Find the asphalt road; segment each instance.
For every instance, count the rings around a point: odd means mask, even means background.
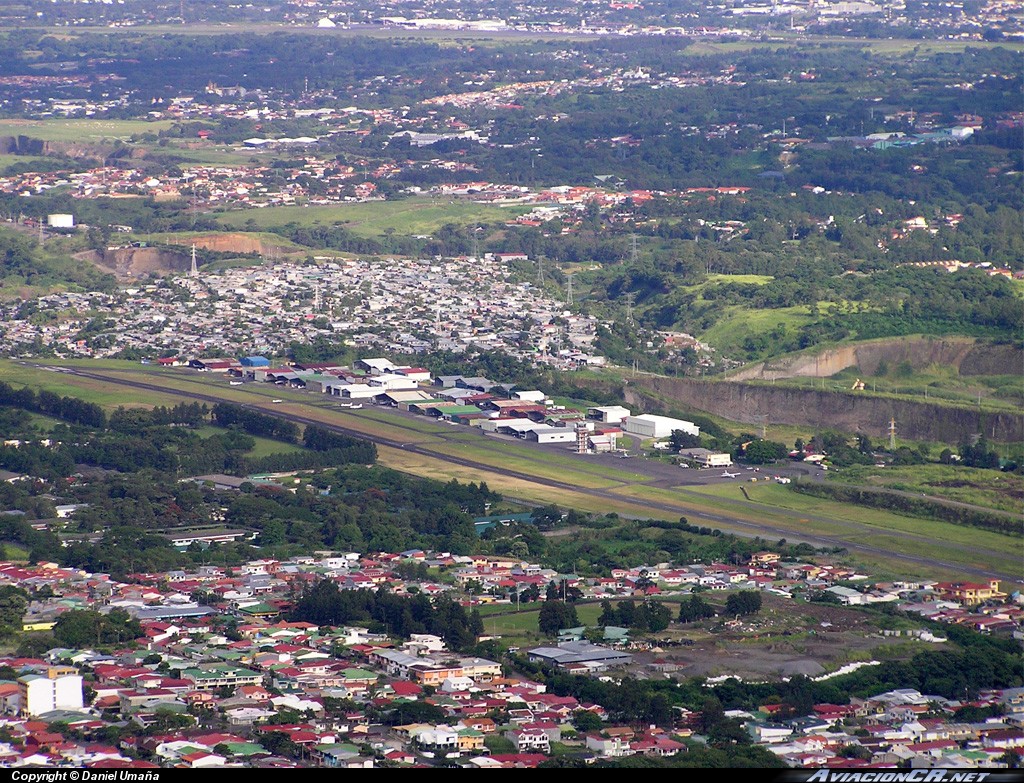
[[[849,540],[818,535],[810,536],[799,532],[800,520],[818,520],[836,524],[838,520],[772,508],[772,513],[793,518],[793,527],[782,527],[765,521],[753,522],[722,512],[672,504],[649,499],[636,499],[604,489],[586,488],[551,477],[541,477],[519,471],[504,469],[452,454],[444,454],[381,435],[371,435],[340,423],[331,424],[301,415],[269,407],[268,403],[260,405],[244,404],[242,406],[303,425],[310,424],[416,454],[481,471],[501,474],[543,486],[572,491],[577,494],[620,503],[634,502],[645,507],[685,516],[691,524],[711,524],[724,526],[739,535],[806,543],[818,548],[844,548],[852,553],[880,557],[933,568],[938,567],[973,578],[996,579],[1019,582],[1024,578],[1024,569],[1015,573],[993,568],[978,568]],[[64,371],[81,377],[138,389],[158,392],[216,404],[226,401],[214,395],[180,390],[142,381],[134,381],[70,367]],[[652,482],[635,482],[636,486],[664,484],[666,465],[635,458],[624,466],[616,457],[606,457],[618,463],[613,467],[637,470],[641,464],[658,465]],[[862,532],[865,536],[878,534],[879,528],[843,522],[846,532]],[[909,549],[917,542],[932,544],[933,538],[907,533],[897,534],[906,541]],[[764,513],[764,506],[737,500],[731,502],[753,514]],[[980,561],[990,554],[1006,555],[978,547],[969,549]],[[676,471],[673,486],[682,485],[683,479]],[[265,402],[265,395],[258,395]]]

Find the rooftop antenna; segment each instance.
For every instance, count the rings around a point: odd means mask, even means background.
[[[196,278],[198,275],[197,256],[195,243],[192,243],[191,248],[191,260],[190,277]]]

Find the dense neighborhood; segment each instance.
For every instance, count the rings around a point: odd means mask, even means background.
[[[0,663],[10,679],[0,685],[4,735],[0,756],[5,766],[53,765],[116,768],[255,766],[316,766],[352,768],[450,763],[477,768],[534,767],[557,755],[592,761],[640,754],[667,757],[685,753],[700,736],[700,714],[677,709],[665,724],[644,729],[613,723],[604,706],[553,693],[543,681],[511,672],[506,662],[452,652],[440,636],[418,633],[399,639],[359,626],[329,626],[284,620],[302,587],[327,579],[343,591],[387,591],[396,595],[444,596],[470,607],[492,607],[550,583],[578,592],[580,600],[668,600],[695,590],[763,591],[788,597],[830,595],[847,605],[884,602],[921,616],[990,631],[1019,628],[1024,608],[998,591],[998,583],[878,583],[838,566],[784,561],[771,551],[758,552],[748,564],[661,565],[616,570],[609,579],[585,579],[513,558],[416,551],[397,553],[351,553],[253,561],[233,570],[209,565],[192,572],[134,574],[126,581],[50,565],[0,565],[0,582],[32,591],[35,597],[22,621],[26,629],[45,630],[83,610],[120,615],[138,635],[100,651],[88,644],[86,627],[81,648],[55,648],[39,658],[4,658]],[[1005,767],[1008,751],[1024,747],[1024,690],[983,691],[959,701],[904,688],[840,704],[814,704],[806,713],[785,718],[778,703],[732,714],[751,740],[791,767],[836,766]],[[549,644],[521,651],[533,663],[586,677],[687,678],[686,650],[665,655],[656,641],[607,625],[598,644],[583,640],[584,628],[563,628]],[[823,681],[879,662],[865,661],[814,677]],[[943,645],[944,637],[922,630],[915,635],[924,644]],[[429,579],[403,577],[411,566],[423,566]],[[955,720],[954,714],[992,717]],[[728,622],[757,624],[756,617]]]

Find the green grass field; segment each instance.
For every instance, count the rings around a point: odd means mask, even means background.
[[[0,154],[0,172],[11,166],[19,164],[31,164],[41,161],[52,160],[45,157],[39,156],[24,155],[4,154]]]
[[[390,228],[400,235],[428,235],[449,223],[464,225],[502,223],[528,211],[525,206],[506,207],[419,197],[394,201],[349,204],[335,206],[279,207],[224,213],[219,216],[220,222],[229,228],[243,228],[250,219],[260,228],[278,227],[293,222],[303,226],[341,224],[355,234],[366,237],[383,236]]]
[[[700,336],[701,340],[713,346],[725,354],[736,355],[746,337],[758,337],[783,324],[791,333],[801,327],[812,322],[808,307],[801,306],[773,309],[751,309],[738,306],[729,306],[723,309],[722,317],[709,329]]]
[[[705,281],[695,286],[688,286],[686,290],[697,290],[716,283],[728,283],[751,284],[764,285],[774,279],[773,276],[753,274],[708,274]]]
[[[39,120],[4,119],[0,121],[0,135],[23,135],[47,141],[89,143],[97,143],[102,141],[127,140],[133,135],[147,133],[157,133],[172,127],[173,121],[113,120],[57,119]]]
[[[899,515],[882,510],[850,505],[800,494],[779,484],[742,484],[751,501],[764,506],[766,517],[773,517],[771,509],[782,509],[833,520],[831,524],[816,520],[799,519],[799,529],[861,543],[870,543],[877,546],[891,538],[890,534],[907,534],[900,547],[904,551],[925,552],[948,562],[972,564],[978,559],[967,550],[973,547],[986,550],[987,565],[1019,570],[1024,557],[1024,540],[984,530],[933,520]],[[737,484],[718,484],[702,487],[688,487],[685,494],[708,498],[714,506],[714,499],[745,500]],[[730,504],[717,504],[721,509],[730,508]],[[910,534],[919,539],[911,543]],[[869,536],[865,536],[865,528],[870,528]]]
[[[302,446],[257,436],[249,436],[254,438],[255,446],[246,455],[251,458],[258,458],[275,454],[280,454],[300,452],[306,450]],[[197,434],[205,438],[226,432],[224,428],[209,425],[196,430]]]
[[[910,397],[923,402],[961,406],[980,404],[983,409],[1017,411],[1024,400],[1024,388],[1019,375],[975,376],[960,376],[952,366],[933,365],[909,371],[891,371],[884,376],[866,376],[856,367],[847,368],[827,378],[795,377],[776,380],[775,384],[803,388],[814,388],[829,391],[849,391],[855,379],[860,378],[865,384],[865,392],[904,398]]]
[[[554,476],[563,481],[571,482],[585,488],[606,488],[618,483],[615,479],[607,477],[598,470],[593,472],[583,469],[579,469],[574,465],[563,465],[557,458],[548,460],[549,455],[539,451],[514,451],[514,445],[498,441],[493,444],[485,443],[480,445],[447,442],[438,444],[426,443],[420,445],[434,453],[469,459],[491,466],[498,470],[512,470],[533,476],[544,477]]]
[[[0,380],[19,386],[29,386],[37,390],[42,389],[62,395],[77,397],[87,402],[93,402],[109,410],[122,406],[127,408],[138,407],[151,407],[159,405],[175,405],[181,402],[181,398],[174,395],[140,390],[133,390],[128,394],[124,388],[90,379],[80,378],[73,375],[48,371],[41,368],[26,366],[10,360],[0,360]]]
[[[838,483],[874,486],[922,493],[979,506],[1020,514],[1024,503],[1024,477],[1010,473],[957,466],[933,465],[890,467],[880,469],[873,466],[851,466],[830,478]]]

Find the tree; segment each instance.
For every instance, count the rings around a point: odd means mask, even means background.
[[[57,621],[53,630],[54,637],[60,645],[71,648],[87,647],[92,645],[121,644],[136,638],[142,635],[142,628],[138,621],[132,618],[124,610],[116,609],[105,615],[89,610],[74,610],[63,613]]]
[[[672,447],[673,451],[678,452],[684,449],[687,449],[700,447],[701,443],[700,437],[686,432],[682,430],[672,430],[669,441]]]
[[[751,464],[768,464],[774,462],[787,456],[788,452],[784,444],[766,440],[758,439],[747,444],[744,454],[744,459]]]
[[[271,731],[261,735],[260,740],[260,744],[273,755],[289,758],[298,758],[301,749],[285,732],[277,731]]]
[[[541,608],[538,623],[541,633],[547,636],[555,636],[563,628],[576,627],[579,622],[575,607],[559,600],[545,601]]]
[[[681,602],[678,617],[679,622],[684,623],[692,622],[715,616],[715,611],[713,607],[698,595],[692,595],[686,600]]]
[[[21,589],[9,585],[0,587],[0,637],[10,637],[21,630],[22,618],[29,601],[27,592]]]
[[[545,601],[556,600],[559,598],[559,590],[558,586],[554,580],[550,580],[546,588],[545,597]]]
[[[726,610],[729,615],[749,615],[758,612],[762,606],[762,597],[759,591],[742,591],[729,595],[726,605]]]
[[[578,731],[586,733],[600,730],[603,726],[603,722],[597,714],[589,710],[576,710],[573,714],[572,721],[573,725]]]
[[[596,623],[600,626],[618,625],[618,616],[616,611],[612,604],[608,599],[601,600],[601,613]]]

